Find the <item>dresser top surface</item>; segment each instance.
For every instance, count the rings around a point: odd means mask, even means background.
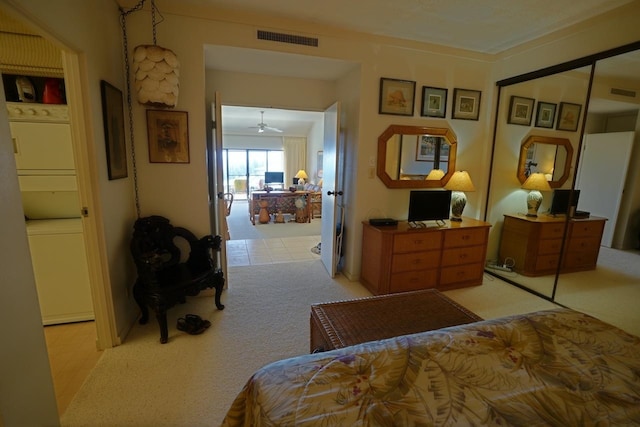
[[[425,227],[417,227],[413,226],[407,221],[399,221],[397,225],[383,226],[373,226],[367,221],[362,221],[365,226],[374,228],[383,232],[393,233],[404,232],[431,232],[460,229],[484,227],[491,227],[490,223],[471,218],[463,217],[463,221],[458,222],[456,221],[444,220],[444,225],[440,226],[436,225],[435,222],[428,222]]]
[[[530,217],[523,213],[516,214],[504,214],[504,217],[507,217],[530,222],[535,223],[551,223],[566,222],[566,215],[561,215],[541,214],[536,217]],[[586,221],[606,221],[608,218],[599,217],[590,215],[592,216],[584,218],[570,218],[570,220],[575,222]]]

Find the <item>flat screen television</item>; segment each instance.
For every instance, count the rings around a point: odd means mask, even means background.
[[[447,219],[450,213],[451,194],[451,190],[434,190],[430,191],[410,191],[408,219],[409,223],[417,223],[425,221],[441,221]]]
[[[265,172],[265,178],[264,180],[265,184],[274,183],[284,183],[284,172]]]
[[[580,193],[580,190],[573,190],[574,193],[573,198],[571,201],[571,210],[569,205],[570,201],[571,189],[554,189],[553,196],[551,206],[549,212],[551,215],[566,214],[570,214],[574,213],[577,207]]]

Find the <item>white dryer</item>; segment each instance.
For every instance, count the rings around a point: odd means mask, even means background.
[[[89,279],[81,218],[71,218],[69,219],[53,219],[31,220],[26,222],[29,243],[43,324],[47,325],[90,320],[94,319],[94,314],[89,284]]]

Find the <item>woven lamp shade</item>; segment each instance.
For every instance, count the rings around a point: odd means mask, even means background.
[[[443,170],[439,169],[434,169],[429,172],[429,173],[425,179],[428,180],[439,180],[443,178],[445,174]]]
[[[551,191],[551,188],[549,184],[546,176],[542,173],[532,173],[526,180],[522,186],[523,189],[531,190],[546,191]]]
[[[471,192],[475,191],[475,188],[473,184],[467,171],[456,171],[451,178],[447,183],[444,188],[452,191]]]
[[[133,54],[133,70],[135,77],[135,89],[139,103],[149,106],[160,107],[176,107],[179,91],[179,62],[174,52],[156,45],[140,45],[135,48]]]

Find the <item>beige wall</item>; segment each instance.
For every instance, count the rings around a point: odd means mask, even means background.
[[[459,140],[457,169],[469,170],[478,191],[470,194],[465,215],[481,218],[488,179],[496,80],[568,60],[640,39],[640,5],[636,1],[620,12],[610,13],[608,21],[583,24],[573,33],[566,32],[508,52],[496,57],[433,46],[350,33],[281,18],[267,19],[262,16],[242,16],[208,12],[203,9],[184,10],[183,5],[160,2],[159,6],[165,19],[158,28],[158,44],[176,51],[181,63],[180,95],[177,110],[189,112],[190,164],[148,164],[145,109],[137,104],[134,110],[136,151],[138,159],[142,214],[165,214],[176,223],[189,226],[198,234],[209,232],[205,145],[208,132],[207,92],[203,45],[212,44],[310,54],[307,47],[276,45],[255,40],[254,34],[257,27],[319,35],[322,43],[311,55],[357,62],[361,69],[327,85],[328,90],[305,99],[304,105],[323,109],[336,100],[343,101],[343,133],[347,145],[346,160],[347,250],[345,272],[351,279],[359,276],[361,221],[373,216],[405,217],[409,191],[386,189],[378,179],[368,177],[369,162],[375,160],[377,136],[390,124],[450,126]],[[110,276],[118,329],[122,334],[133,321],[136,311],[129,294],[132,276],[128,242],[134,217],[131,168],[128,179],[112,181],[107,180],[99,87],[99,79],[105,79],[122,89],[124,85],[117,6],[112,0],[87,1],[67,0],[0,0],[24,12],[63,44],[81,53],[88,117],[97,169],[95,173],[103,217]],[[417,102],[422,84],[449,88],[449,113],[454,87],[482,90],[482,101],[479,121],[421,119],[417,110],[413,117],[397,117],[377,114],[379,77],[410,79],[417,82]],[[16,296],[14,288],[0,290],[2,301],[15,301],[18,308],[34,312],[34,288],[32,279],[24,268],[16,280],[28,286]],[[24,226],[17,220],[14,207],[13,220],[2,224],[13,230],[18,247],[2,248],[3,259],[23,268],[26,255]],[[139,12],[128,18],[130,46],[151,42],[150,20],[147,12]],[[19,328],[1,332],[6,340],[33,340],[33,344],[22,344],[21,349],[42,358],[41,329],[27,326],[25,333]],[[274,102],[269,92],[249,97],[240,92],[230,93],[216,82],[212,89],[219,90],[226,99],[234,99],[240,104]],[[16,200],[17,182],[3,180],[0,188],[3,198]],[[285,107],[302,107],[300,98],[287,94],[279,98]],[[2,171],[8,164],[6,131],[2,126]],[[50,410],[50,398],[28,403],[32,409]],[[6,421],[14,413],[3,396],[1,410]],[[40,374],[24,387],[47,381]],[[0,365],[11,366],[13,360],[2,358]],[[0,118],[6,129],[6,118]]]

